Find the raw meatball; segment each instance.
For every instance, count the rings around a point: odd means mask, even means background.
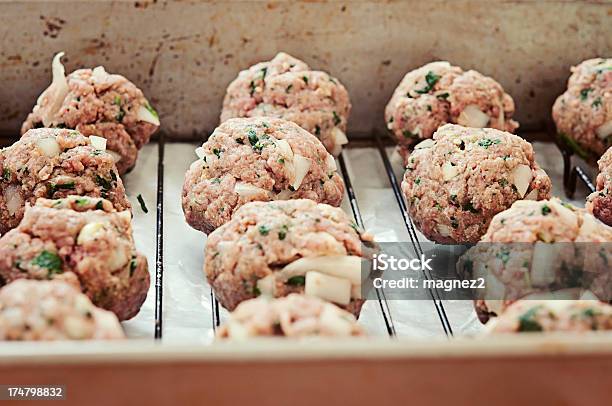
[[[279,53],[270,61],[259,63],[240,73],[238,77],[229,85],[224,99],[220,122],[237,117],[276,117],[292,121],[320,139],[329,152],[337,156],[340,152],[343,144],[348,142],[345,133],[351,106],[347,90],[338,80],[321,71],[314,71],[303,62],[285,53]]]
[[[597,191],[588,196],[587,200],[586,207],[596,217],[606,224],[612,227],[612,147],[599,159],[598,163],[600,172],[597,177]]]
[[[409,149],[423,139],[431,138],[434,132],[443,124],[454,123],[469,127],[488,127],[511,132],[518,128],[518,123],[511,119],[514,112],[514,101],[495,80],[476,71],[470,70],[466,72],[460,68],[443,61],[429,63],[406,74],[396,89],[385,110],[385,119],[389,130],[394,134],[400,147],[400,152],[405,158]]]
[[[612,144],[612,59],[594,58],[583,62],[571,69],[572,73],[568,81],[568,86],[566,92],[559,96],[553,106],[552,113],[560,138],[582,158],[593,161],[600,157]]]
[[[87,296],[78,291],[78,281],[74,278],[73,283],[57,280],[51,281],[17,280],[0,289],[0,340],[72,340],[95,339],[119,339],[124,338],[124,333],[116,316],[111,312],[97,308],[91,302]]]
[[[469,279],[485,278],[486,290],[479,292],[479,300],[474,304],[481,320],[486,321],[490,316],[499,314],[508,304],[525,296],[558,291],[555,295],[575,294],[569,298],[578,298],[582,290],[588,290],[602,300],[612,300],[612,275],[607,264],[612,263],[612,228],[600,222],[584,210],[576,208],[557,199],[541,201],[517,201],[507,210],[496,215],[479,243],[460,258],[457,267],[459,274]],[[570,289],[577,289],[577,294],[572,293]]]
[[[70,196],[59,200],[38,199],[35,206],[26,208],[25,216],[19,226],[0,238],[0,276],[5,283],[21,278],[36,279],[63,279],[67,273],[75,273],[83,291],[95,305],[114,312],[121,321],[136,316],[146,297],[149,285],[149,277],[146,258],[136,251],[132,237],[131,216],[129,211],[116,212],[110,202],[104,199],[79,196]]]
[[[551,182],[546,173],[536,164],[532,145],[516,135],[493,129],[477,129],[448,124],[439,128],[431,139],[420,142],[408,158],[402,188],[408,202],[410,215],[421,232],[429,239],[441,243],[476,243],[485,232],[492,217],[496,214],[510,207],[514,201],[524,198],[538,200],[550,197]]]
[[[358,316],[363,302],[361,298],[361,259],[366,256],[361,243],[371,241],[371,236],[361,232],[342,210],[325,204],[318,204],[311,200],[301,199],[275,202],[251,202],[238,209],[230,221],[210,234],[206,244],[205,273],[221,304],[229,310],[234,310],[240,302],[259,296],[281,297],[293,293],[305,293],[337,304]]]
[[[240,303],[230,315],[228,322],[217,331],[217,338],[238,340],[261,336],[280,336],[296,338],[311,336],[343,337],[365,335],[363,331],[352,314],[332,304],[315,297],[296,294],[291,294],[286,297],[273,299],[262,297],[248,300]]]
[[[10,147],[0,150],[0,172],[2,176],[0,183],[0,233],[4,233],[18,225],[23,216],[26,203],[33,205],[39,197],[60,198],[70,195],[79,195],[104,198],[109,200],[117,210],[130,210],[130,204],[126,197],[124,186],[118,175],[112,156],[104,151],[104,140],[99,137],[86,137],[74,130],[45,128],[30,130],[18,141]]]
[[[91,69],[79,69],[65,77],[64,70],[60,60],[64,53],[58,53],[53,60],[53,82],[39,97],[36,105],[22,126],[22,134],[32,128],[45,127],[57,127],[75,129],[86,135],[95,135],[106,138],[108,147],[116,162],[119,173],[123,174],[135,166],[139,149],[149,141],[151,135],[156,131],[160,124],[158,116],[144,96],[141,90],[121,75],[107,73],[102,66]]]
[[[487,327],[487,334],[530,332],[553,332],[557,331],[574,332],[583,332],[597,330],[612,330],[612,305],[592,300],[551,300],[547,301],[529,300],[517,301],[509,306],[501,316],[491,322]]]
[[[187,222],[196,229],[208,233],[228,221],[237,208],[250,201],[262,201],[306,198],[336,206],[340,205],[344,191],[343,183],[336,171],[335,161],[316,138],[292,122],[271,118],[230,119],[219,126],[210,137],[195,153],[201,158],[192,164],[186,174],[182,197],[182,203]]]

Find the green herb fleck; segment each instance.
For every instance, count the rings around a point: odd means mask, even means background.
[[[89,203],[89,199],[87,198],[77,198],[76,201],[77,206],[82,207]]]
[[[462,206],[462,208],[464,211],[468,211],[472,213],[477,213],[480,211],[474,207],[471,201]]]
[[[101,200],[99,200],[96,205],[95,208],[98,210],[103,210],[103,201]]]
[[[599,107],[602,105],[601,97],[597,97],[592,103],[592,107],[598,108]]]
[[[135,256],[132,256],[130,263],[129,274],[130,279],[133,275],[137,267],[137,260]]]
[[[44,250],[37,257],[32,260],[32,264],[41,268],[48,269],[48,277],[50,277],[54,274],[62,273],[62,262],[60,257],[56,254],[50,251]]]
[[[264,225],[262,225],[258,227],[258,230],[261,235],[266,236],[269,234],[270,230],[270,228]]]
[[[159,116],[156,110],[147,102],[144,106],[155,118],[159,119]]]
[[[591,88],[585,88],[580,91],[580,97],[582,101],[585,101],[587,99],[590,92],[594,90]]]
[[[338,126],[341,122],[341,118],[339,116],[336,112],[337,111],[333,111],[333,119],[334,125]]]
[[[478,145],[486,149],[492,145],[496,145],[501,143],[501,140],[497,139],[491,140],[493,139],[485,138],[478,141]]]
[[[414,182],[416,185],[420,185],[421,181],[421,178],[416,178]]]
[[[518,332],[538,332],[543,330],[542,326],[535,320],[536,313],[541,306],[537,306],[529,310],[519,317],[519,327]]]
[[[541,214],[545,216],[551,213],[551,210],[549,206],[545,204],[544,204],[541,209]]]
[[[302,78],[306,85],[308,85],[308,78],[307,76],[303,76]]]
[[[436,74],[432,71],[430,71],[426,74],[425,79],[427,84],[424,88],[419,90],[414,90],[417,92],[415,93],[423,94],[428,93],[430,92],[441,77],[441,76]]]
[[[287,284],[291,286],[304,286],[305,284],[305,276],[301,275],[297,275],[299,276],[294,276],[288,279],[286,283]]]
[[[417,134],[414,133],[409,130],[403,130],[402,133],[405,138],[409,138],[414,139],[418,138]]]
[[[214,148],[212,152],[218,157],[216,158],[220,158],[221,152],[221,150],[216,148]]]
[[[449,97],[449,93],[442,93],[435,96],[437,97],[437,98],[441,100],[445,100]]]
[[[288,230],[288,226],[286,225],[282,225],[279,232],[278,231],[278,236],[279,240],[284,240],[286,237]]]
[[[137,199],[139,203],[142,210],[145,214],[148,213],[148,209],[145,203],[144,199],[141,194],[138,194]]]
[[[4,181],[9,181],[11,178],[11,172],[8,168],[4,168],[2,173],[2,177]]]

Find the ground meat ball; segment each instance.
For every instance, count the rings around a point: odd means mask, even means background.
[[[206,246],[205,273],[221,304],[229,310],[234,310],[239,303],[259,295],[281,297],[293,293],[303,293],[320,297],[337,304],[358,316],[363,302],[361,298],[361,257],[366,257],[361,241],[371,241],[370,236],[357,230],[355,225],[341,209],[305,199],[273,202],[254,202],[246,204],[236,211],[232,219],[209,235]]]
[[[130,204],[126,197],[124,186],[118,175],[112,156],[92,145],[92,140],[72,129],[31,129],[17,142],[11,146],[0,151],[0,172],[2,176],[0,183],[0,233],[4,233],[18,225],[23,216],[26,203],[33,205],[39,197],[60,198],[70,195],[78,195],[107,198],[119,210],[130,209]]]
[[[491,322],[487,327],[487,334],[530,332],[553,332],[557,331],[576,332],[582,332],[598,330],[612,330],[612,305],[592,300],[551,300],[547,301],[531,300],[517,301],[509,306],[501,316]]]
[[[443,124],[454,123],[470,127],[487,127],[512,132],[518,127],[518,123],[511,119],[514,112],[514,102],[510,95],[506,94],[501,85],[491,78],[472,70],[465,72],[459,67],[452,66],[447,62],[433,62],[408,73],[399,84],[385,110],[385,119],[388,127],[397,139],[402,155],[406,156],[409,149],[423,139],[431,138],[433,133]]]
[[[551,182],[548,176],[535,162],[533,148],[528,142],[513,134],[492,129],[477,129],[448,124],[438,129],[431,140],[426,140],[416,146],[414,152],[407,158],[407,165],[402,188],[408,202],[410,215],[419,229],[427,238],[440,243],[476,243],[485,232],[492,217],[512,205],[514,201],[522,198],[538,200],[550,197]]]
[[[291,294],[286,297],[273,299],[262,297],[248,300],[239,304],[231,314],[227,323],[217,331],[217,338],[238,340],[261,336],[280,336],[296,338],[311,336],[343,337],[365,335],[363,331],[352,314],[332,304],[315,297],[296,294]]]
[[[227,222],[237,208],[250,201],[262,201],[306,198],[336,206],[340,205],[344,191],[343,183],[336,171],[335,161],[316,138],[292,122],[271,118],[230,119],[220,125],[196,153],[201,158],[192,164],[187,172],[183,189],[182,202],[187,222],[193,227],[207,233]]]
[[[53,84],[40,95],[35,107],[22,126],[22,134],[32,128],[45,127],[58,127],[75,129],[86,135],[95,135],[106,138],[108,148],[113,154],[120,174],[124,174],[135,165],[139,149],[149,141],[150,137],[159,127],[159,120],[157,114],[146,99],[141,90],[121,75],[107,73],[102,66],[93,69],[78,69],[64,78],[64,70],[57,55],[53,67],[54,73]]]
[[[118,339],[125,337],[117,317],[111,312],[100,309],[94,306],[86,295],[82,294],[78,289],[78,281],[74,278],[73,283],[57,280],[51,281],[17,280],[0,289],[0,340],[72,340],[95,339]]]
[[[126,320],[137,314],[146,297],[149,285],[149,277],[146,258],[136,251],[132,237],[131,216],[129,211],[116,212],[110,203],[104,199],[78,196],[72,196],[59,200],[38,199],[35,206],[27,208],[23,219],[19,226],[6,234],[0,240],[0,276],[5,283],[21,278],[36,279],[62,279],[71,272],[77,275],[83,292],[92,300],[95,305],[114,312],[120,320]]]
[[[529,295],[541,295],[550,292],[557,296],[571,294],[571,290],[578,290],[572,298],[578,298],[581,291],[588,290],[602,300],[612,300],[612,275],[609,271],[609,265],[612,261],[612,228],[600,222],[584,210],[576,208],[557,199],[541,201],[517,201],[507,210],[498,214],[493,218],[487,231],[479,243],[462,256],[457,265],[458,273],[469,279],[485,278],[486,290],[480,292],[474,307],[483,323],[491,316],[499,314],[512,302]]]
[[[329,152],[337,156],[340,152],[343,144],[348,141],[344,135],[351,107],[347,90],[338,80],[321,71],[313,71],[303,62],[285,53],[279,53],[270,61],[259,63],[242,72],[229,86],[223,104],[221,122],[237,117],[274,117],[281,118],[294,122],[320,139]]]
[[[600,158],[598,162],[600,174],[598,174],[596,183],[597,191],[588,196],[587,200],[586,207],[596,217],[606,224],[612,227],[612,147]]]
[[[572,74],[569,79],[567,90],[559,96],[553,106],[552,113],[559,135],[564,142],[579,155],[587,160],[594,161],[602,155],[612,144],[612,59],[597,58],[587,60],[572,68]]]

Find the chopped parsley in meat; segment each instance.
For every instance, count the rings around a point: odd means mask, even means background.
[[[264,225],[262,225],[258,227],[258,230],[261,235],[266,236],[269,234],[270,230],[270,228]]]
[[[286,283],[287,284],[291,286],[304,286],[305,284],[305,276],[301,275],[297,275],[299,276],[294,276],[288,279]]]
[[[37,257],[32,260],[32,265],[34,265],[48,270],[48,276],[50,277],[54,274],[62,273],[62,262],[60,257],[56,254],[47,250],[43,250]]]
[[[501,143],[501,140],[497,139],[494,139],[484,138],[478,141],[478,145],[486,149],[492,145],[497,145]]]
[[[340,124],[341,122],[341,120],[339,116],[336,112],[337,111],[333,111],[333,121],[336,126]]]
[[[415,90],[417,93],[421,94],[425,94],[430,92],[441,77],[441,76],[436,74],[432,71],[430,71],[426,74],[425,79],[427,84],[424,88]]]
[[[591,88],[585,88],[580,91],[580,97],[582,101],[585,101],[587,99],[590,92],[594,90]]]
[[[543,331],[542,327],[537,321],[535,316],[537,312],[540,308],[540,305],[529,310],[519,317],[519,327],[518,332],[534,332]]]

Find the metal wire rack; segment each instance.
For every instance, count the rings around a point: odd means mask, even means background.
[[[165,141],[163,134],[158,139],[157,225],[156,271],[155,286],[155,339],[161,339],[163,331],[163,226],[164,149]],[[384,167],[409,236],[414,254],[420,256],[423,252],[414,224],[408,213],[407,206],[381,136],[375,132],[371,143],[378,151]],[[561,143],[554,135],[548,132],[563,155],[564,175],[564,187],[568,197],[573,196],[579,179],[591,192],[595,191],[595,187],[588,175],[579,165],[573,163],[573,152]],[[358,201],[350,174],[347,168],[345,155],[343,151],[338,158],[339,168],[345,184],[349,202],[356,224],[363,229],[364,224]],[[443,301],[437,289],[429,289],[429,296],[433,303],[444,333],[449,337],[453,336],[453,329],[445,309]],[[376,289],[377,299],[388,335],[393,338],[396,334],[396,330],[387,298],[383,289]],[[220,326],[220,305],[211,289],[212,317],[213,330]],[[430,271],[424,271],[424,278],[433,279]]]

